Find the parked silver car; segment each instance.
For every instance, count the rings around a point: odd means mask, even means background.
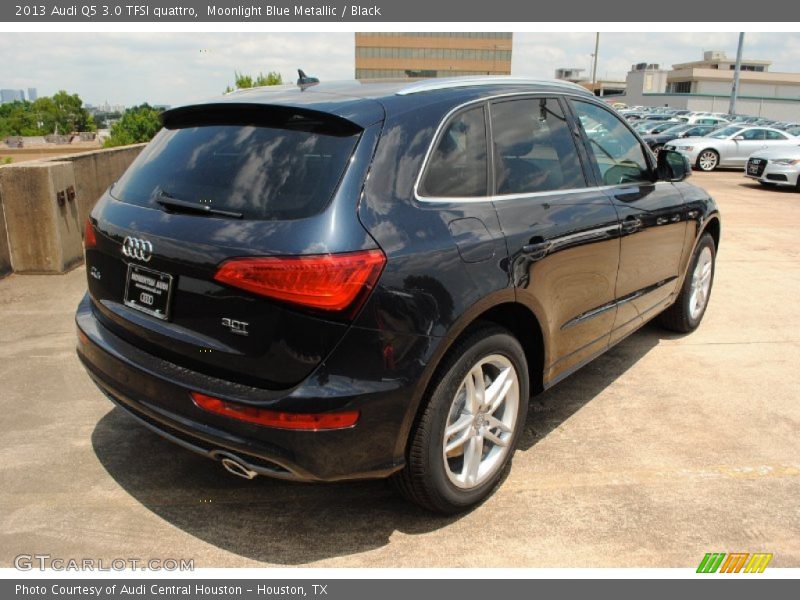
[[[776,148],[757,152],[750,156],[745,167],[745,175],[758,181],[762,184],[768,186],[789,186],[794,187],[800,191],[800,145],[790,148]]]
[[[687,157],[691,164],[703,171],[712,171],[718,167],[743,167],[749,156],[755,152],[773,148],[790,147],[800,145],[800,139],[785,132],[770,128],[735,125],[731,125],[717,130],[705,137],[673,140],[665,144],[664,149],[675,150]]]

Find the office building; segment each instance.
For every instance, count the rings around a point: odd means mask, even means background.
[[[355,79],[384,79],[446,77],[472,75],[509,75],[511,71],[512,49],[512,34],[491,32],[471,33],[453,32],[385,33],[370,32],[355,34]]]
[[[727,112],[735,73],[735,61],[720,51],[708,51],[703,54],[703,60],[674,64],[671,69],[663,69],[657,64],[639,63],[631,67],[626,79],[626,96],[624,100],[628,105],[667,106],[698,111]],[[743,59],[738,91],[737,113],[783,120],[800,121],[800,73],[770,71],[771,61],[763,60]]]
[[[0,103],[8,103],[18,101],[22,101],[25,99],[23,90],[6,89],[2,89],[0,92]]]

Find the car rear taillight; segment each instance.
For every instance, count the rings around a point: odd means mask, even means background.
[[[97,243],[96,235],[91,220],[87,218],[85,225],[84,236],[84,248],[86,249],[95,247]]]
[[[285,257],[259,257],[231,259],[222,263],[214,276],[215,280],[256,294],[299,305],[332,312],[357,309],[377,282],[386,260],[382,250],[368,250],[349,253]]]
[[[191,392],[191,397],[194,403],[200,408],[212,413],[251,423],[269,427],[294,430],[315,431],[349,428],[355,425],[359,417],[359,411],[350,411],[323,413],[295,413],[270,410],[233,403],[217,398],[196,392]]]

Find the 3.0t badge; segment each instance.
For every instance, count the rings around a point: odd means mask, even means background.
[[[151,242],[144,239],[127,236],[123,242],[121,250],[123,255],[127,257],[136,259],[145,262],[149,262],[152,257],[153,247]]]

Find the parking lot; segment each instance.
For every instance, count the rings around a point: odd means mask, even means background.
[[[75,357],[73,313],[86,284],[83,267],[61,276],[10,276],[0,281],[0,428],[0,566],[12,566],[15,555],[41,553],[64,558],[192,558],[196,567],[268,566],[439,567],[695,567],[706,552],[773,552],[771,567],[800,567],[800,311],[795,307],[800,296],[800,193],[763,189],[736,171],[695,173],[691,180],[712,192],[723,212],[723,233],[711,303],[699,331],[684,337],[667,333],[652,324],[534,401],[510,475],[488,503],[461,517],[437,518],[403,502],[385,481],[310,486],[259,478],[249,483],[141,428],[107,400],[90,381]]]

